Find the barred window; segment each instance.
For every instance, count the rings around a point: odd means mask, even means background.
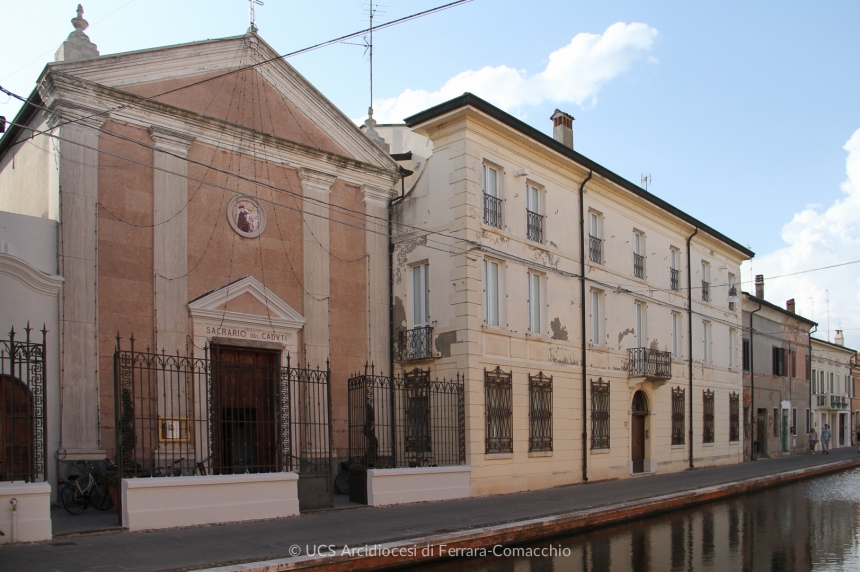
[[[596,382],[592,380],[591,385],[592,426],[591,449],[610,449],[609,417],[610,415],[610,386],[608,380],[606,383],[600,378]]]
[[[484,370],[485,394],[486,436],[485,453],[513,453],[512,420],[512,372],[504,372],[497,366],[493,371]]]
[[[542,372],[537,375],[529,375],[529,451],[553,451],[553,423],[552,414],[553,378],[544,376]]]
[[[714,443],[714,392],[711,390],[704,390],[703,395],[703,443]]]
[[[739,398],[738,393],[734,392],[730,394],[729,405],[730,414],[729,433],[729,441],[739,441]]]
[[[680,445],[685,443],[685,389],[679,386],[672,389],[672,445]]]

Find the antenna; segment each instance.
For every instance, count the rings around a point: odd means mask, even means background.
[[[378,4],[374,8],[374,1],[370,0],[367,10],[369,18],[369,39],[365,37],[365,44],[366,52],[369,56],[370,98],[370,102],[368,110],[369,119],[372,119],[373,115],[373,23],[374,17],[378,9]],[[364,5],[364,0],[361,1],[360,7]]]
[[[249,6],[249,26],[248,33],[255,33],[259,30],[256,25],[255,6],[262,6],[265,4],[260,0],[248,0]]]
[[[830,342],[830,326],[829,303],[829,290],[827,289],[825,290],[826,296],[826,307],[827,329],[827,341]]]
[[[642,187],[647,191],[652,178],[650,173],[642,173],[641,176],[641,184],[640,186]]]

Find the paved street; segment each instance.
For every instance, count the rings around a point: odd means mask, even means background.
[[[0,570],[56,571],[60,572],[149,571],[196,568],[208,565],[288,557],[290,545],[334,544],[338,547],[377,543],[473,528],[603,506],[808,467],[858,457],[857,450],[851,447],[835,451],[830,456],[814,455],[797,456],[724,467],[700,469],[679,473],[586,484],[498,496],[377,508],[366,507],[322,512],[281,520],[136,533],[120,532],[59,538],[53,542],[0,548]]]

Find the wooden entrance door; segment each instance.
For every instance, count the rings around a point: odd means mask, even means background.
[[[756,443],[758,447],[758,454],[760,458],[766,458],[768,453],[767,448],[767,441],[768,437],[767,430],[767,413],[765,409],[758,409],[757,414]]]
[[[0,481],[13,481],[24,480],[29,473],[33,461],[32,408],[30,393],[25,385],[17,379],[7,375],[0,375]]]
[[[639,473],[644,472],[645,448],[645,421],[648,411],[646,397],[641,391],[637,391],[633,398],[632,415],[631,446],[631,457],[633,469],[633,473]]]

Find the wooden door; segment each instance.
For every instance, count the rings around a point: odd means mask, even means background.
[[[639,473],[644,472],[645,446],[645,416],[635,414],[632,418],[632,455],[633,473]]]
[[[763,458],[767,457],[767,441],[768,437],[767,430],[767,414],[765,409],[759,409],[757,413],[757,427],[756,440],[758,444],[758,449],[759,457]]]

